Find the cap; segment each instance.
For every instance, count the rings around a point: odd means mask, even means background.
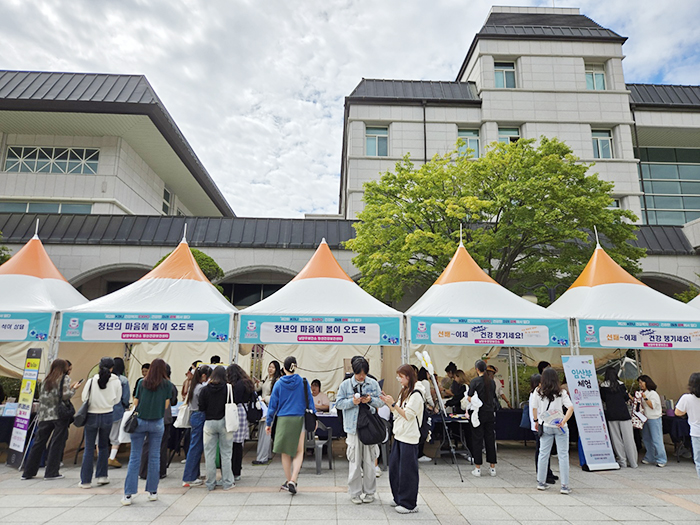
[[[498,371],[497,367],[491,364],[490,364],[488,365],[487,366],[487,371],[491,371],[495,373],[499,372]]]

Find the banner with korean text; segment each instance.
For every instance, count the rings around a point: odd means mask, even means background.
[[[15,468],[19,468],[23,460],[25,445],[30,424],[32,407],[40,368],[42,350],[39,348],[30,348],[27,353],[24,370],[19,393],[17,410],[7,456],[7,465]]]
[[[569,325],[567,319],[495,319],[436,317],[420,317],[410,317],[411,342],[417,344],[480,346],[490,345],[539,347],[569,347]]]
[[[401,319],[388,317],[354,317],[308,316],[293,317],[289,316],[253,316],[241,314],[240,331],[240,343],[245,344],[308,344],[359,345],[399,345],[401,332]]]
[[[48,340],[50,330],[53,316],[52,312],[0,312],[0,341],[6,342],[21,341],[44,341]]]
[[[577,320],[578,326],[579,339],[581,347],[597,348],[603,347],[634,349],[675,349],[700,350],[700,313],[699,311],[698,322],[678,322],[607,320]]]
[[[82,342],[111,342],[115,341],[128,342],[150,341],[185,342],[228,342],[230,335],[231,315],[223,314],[139,314],[91,313],[70,313],[62,315],[61,328],[61,341]]]
[[[616,461],[609,434],[599,389],[593,356],[572,355],[562,355],[562,360],[570,397],[573,403],[575,416],[586,464],[590,470],[600,470],[619,469],[619,465]]]

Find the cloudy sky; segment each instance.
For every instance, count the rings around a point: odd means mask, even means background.
[[[552,1],[452,0],[409,1],[393,0],[198,0],[0,0],[0,69],[145,74],[152,85],[239,216],[301,217],[306,213],[337,213],[344,97],[364,78],[453,80],[473,38],[485,20],[491,5],[552,5]],[[700,84],[700,1],[678,0],[669,3],[658,0],[555,0],[558,6],[578,5],[586,16],[630,39],[624,46],[626,81]]]

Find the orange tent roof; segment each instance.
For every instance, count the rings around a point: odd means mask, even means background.
[[[593,254],[585,268],[570,288],[581,287],[585,286],[590,287],[606,284],[621,283],[635,284],[639,285],[646,286],[627,272],[619,265],[599,246],[595,250]]]
[[[497,284],[473,259],[461,243],[452,259],[443,272],[434,284],[439,285],[460,282],[488,282]]]
[[[11,258],[6,262],[0,266],[0,274],[9,275],[23,275],[32,276],[43,279],[55,279],[67,281],[53,263],[39,238],[35,236]]]
[[[183,240],[178,246],[162,263],[145,275],[142,279],[157,279],[161,278],[174,279],[186,279],[207,282],[209,281],[202,271],[194,258],[186,241]]]
[[[354,282],[341,267],[333,255],[325,239],[323,239],[313,256],[305,266],[293,280],[293,281],[310,278],[332,278],[341,279]]]

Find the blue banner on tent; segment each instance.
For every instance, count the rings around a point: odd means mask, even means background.
[[[11,341],[43,341],[48,340],[53,314],[49,312],[2,312],[0,315],[0,341],[10,342]]]
[[[643,349],[681,349],[696,350],[700,349],[700,322],[679,322],[608,320],[577,320],[578,328],[580,347],[595,348],[605,347],[612,348]]]
[[[425,317],[410,317],[411,343],[418,344],[449,345],[462,346],[487,346],[491,345],[537,347],[567,347],[570,342],[568,323],[567,319],[505,319],[485,318]]]
[[[61,341],[124,342],[155,341],[182,342],[225,342],[229,340],[230,332],[230,316],[225,314],[130,314],[108,313],[69,313],[62,314]]]
[[[246,344],[303,344],[366,345],[398,345],[400,340],[401,324],[400,318],[375,317],[293,316],[261,316],[241,315],[240,332],[240,342]]]

